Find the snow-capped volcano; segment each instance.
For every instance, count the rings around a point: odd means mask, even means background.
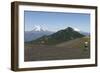
[[[43,26],[38,25],[34,25],[32,32],[33,31],[45,31],[47,30],[42,27]]]
[[[34,25],[33,29],[32,30],[27,32],[27,30],[24,34],[25,38],[24,38],[26,43],[26,41],[31,41],[36,39],[45,35],[49,35],[53,33],[55,33],[48,30],[47,29],[42,27],[43,26],[38,25]]]

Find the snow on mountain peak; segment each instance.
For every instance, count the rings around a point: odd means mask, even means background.
[[[38,25],[34,25],[32,32],[33,31],[45,31],[44,27],[43,29],[42,26]]]

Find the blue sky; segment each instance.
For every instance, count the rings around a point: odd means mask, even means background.
[[[67,27],[71,27],[76,28],[82,31],[86,32],[90,32],[90,14],[76,13],[69,13],[55,12],[47,12],[33,11],[24,11],[24,20],[25,24],[24,22],[25,26],[25,31],[31,31],[32,30],[34,26],[41,26],[45,29],[49,30],[50,31],[56,31],[67,28]]]

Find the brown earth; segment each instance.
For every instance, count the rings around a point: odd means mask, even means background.
[[[87,41],[89,42],[89,37],[87,40],[87,37],[82,38],[77,39],[67,42],[66,42],[52,46],[48,45],[37,45],[29,44],[25,44],[25,48],[24,52],[25,50],[24,56],[25,54],[24,59],[26,61],[38,61],[51,60],[55,60],[70,59],[85,59],[83,58],[87,59],[85,58],[90,58],[90,50],[89,45],[86,49],[84,46],[84,42]]]

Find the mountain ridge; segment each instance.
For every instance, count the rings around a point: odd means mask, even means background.
[[[45,35],[39,38],[38,38],[35,40],[30,41],[29,43],[38,44],[51,45],[60,43],[66,41],[72,40],[78,38],[80,38],[86,36],[76,31],[72,28],[70,27],[68,27],[62,30],[60,30],[50,35]]]

